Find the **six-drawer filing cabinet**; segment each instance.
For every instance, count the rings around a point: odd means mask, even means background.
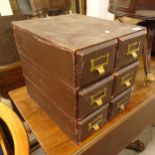
[[[23,71],[26,81],[27,88],[30,95],[52,118],[68,136],[76,142],[80,142],[102,127],[102,125],[112,118],[119,112],[125,109],[129,102],[135,78],[138,65],[138,60],[142,52],[146,32],[145,28],[132,25],[127,25],[111,21],[73,14],[71,15],[63,15],[55,17],[51,17],[13,23],[15,37],[17,46],[22,62]]]

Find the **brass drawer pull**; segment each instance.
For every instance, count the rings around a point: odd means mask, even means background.
[[[125,110],[125,105],[123,104],[121,105],[120,105],[119,109],[121,110]]]
[[[96,99],[95,102],[98,106],[101,106],[103,104],[102,99],[103,98],[98,98],[100,99]]]
[[[131,84],[130,80],[126,80],[125,82],[124,80],[124,83],[128,89],[131,85]]]
[[[89,131],[93,129],[95,131],[96,131],[100,129],[100,125],[103,121],[103,115],[100,115],[99,117],[94,120],[90,123],[88,125],[88,129]]]
[[[137,59],[138,56],[136,52],[134,51],[130,52],[129,55],[130,55],[135,59]]]
[[[102,104],[103,106],[104,101],[103,103],[103,100],[106,96],[107,88],[105,88],[105,89],[98,92],[94,95],[90,96],[90,105],[98,104],[97,105],[99,108]]]
[[[106,70],[105,71],[105,66],[108,65],[109,61],[109,57],[110,55],[108,52],[107,54],[94,59],[90,60],[91,67],[90,68],[90,72],[92,72],[97,71],[99,75],[101,75],[105,74]]]
[[[127,55],[131,56],[135,59],[137,59],[138,55],[137,53],[140,49],[141,41],[137,42],[134,42],[136,43],[130,44],[128,46],[128,50]]]
[[[130,73],[122,77],[122,80],[121,85],[125,85],[127,88],[131,87],[132,83],[131,84],[132,78],[133,73],[134,72]]]
[[[128,96],[127,96],[121,100],[117,103],[117,108],[120,112],[121,111],[125,110],[125,104],[126,104],[128,100]]]
[[[104,66],[103,65],[99,65],[96,69],[98,71],[99,75],[103,75],[105,72]]]

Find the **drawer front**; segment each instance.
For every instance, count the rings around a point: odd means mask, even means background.
[[[117,41],[115,40],[113,40],[96,46],[81,50],[76,53],[77,55],[77,77],[76,82],[78,86],[82,86],[89,83],[89,82],[94,81],[102,77],[104,77],[113,72],[116,53],[116,47]]]
[[[113,91],[112,96],[114,97],[124,91],[131,87],[132,87],[132,86],[134,83],[136,75],[139,62],[136,62],[127,67],[119,71],[114,73],[114,80]]]
[[[124,110],[126,110],[124,109],[128,106],[131,95],[133,89],[131,88],[129,88],[129,89],[113,99],[113,100],[110,101],[110,103],[108,115],[108,119],[110,119],[114,117],[115,115]]]
[[[91,86],[80,91],[78,97],[78,115],[79,119],[81,119],[83,118],[98,108],[102,107],[102,106],[110,100],[112,90],[113,78],[112,76],[111,76],[107,78],[99,82],[98,82],[92,86]]]
[[[92,134],[97,131],[107,122],[108,110],[109,104],[104,105],[102,108],[101,108],[85,118],[84,120],[78,122],[78,141],[80,142],[87,138],[88,137]]]
[[[145,35],[144,32],[139,32],[137,33],[123,37],[119,38],[118,41],[118,49],[116,59],[115,68],[117,69],[121,68],[138,60],[142,53],[143,48],[144,44]]]

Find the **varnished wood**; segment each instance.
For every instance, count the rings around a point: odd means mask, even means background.
[[[109,10],[110,12],[115,14],[119,16],[125,16],[123,15],[127,16],[141,18],[148,20],[155,19],[154,12],[154,4],[155,4],[154,0],[110,0],[109,3]]]
[[[4,155],[9,155],[7,147],[5,144],[5,142],[3,132],[1,128],[0,129],[0,145],[2,149]]]
[[[1,16],[0,19],[0,58],[1,56],[0,63],[0,95],[7,98],[8,96],[8,91],[20,87],[24,85],[24,79],[22,73],[22,71],[20,65],[19,58],[16,47],[15,42],[13,35],[12,25],[12,21],[22,20],[27,19],[27,17],[19,14],[17,13],[16,15],[6,16]],[[11,5],[17,7],[15,3],[17,2],[15,0],[11,0]]]
[[[87,87],[90,90],[94,90],[93,94],[88,96],[88,102],[86,103],[89,107],[93,107],[94,102],[98,102],[97,106],[102,104],[103,97],[107,95],[104,89],[97,90],[93,87],[95,82],[99,82],[100,79],[107,80],[104,78],[110,75],[115,76],[115,70],[122,68],[127,71],[126,65],[129,65],[133,62],[137,61],[141,54],[143,48],[143,44],[146,32],[144,28],[133,25],[123,26],[125,25],[94,18],[80,15],[65,15],[44,19],[37,19],[33,21],[14,22],[14,29],[16,41],[22,63],[24,76],[26,80],[26,84],[29,95],[35,100],[68,135],[77,142],[82,141],[82,134],[92,134],[95,130],[89,126],[91,122],[100,122],[105,119],[100,119],[100,121],[91,120],[92,115],[88,115],[97,110],[99,110],[99,106],[91,111],[85,111],[83,116],[78,116],[81,110],[79,104],[79,91]],[[135,76],[136,71],[132,68],[133,75],[131,73],[123,73],[115,80],[117,84],[113,84],[114,87],[117,87],[121,90],[114,93],[116,95],[128,87],[132,86]],[[92,26],[94,30],[88,31],[88,24]],[[87,125],[87,130],[81,129],[83,125]],[[69,28],[78,24],[74,30]],[[85,33],[79,34],[79,30]],[[129,77],[133,79],[131,83]],[[57,29],[55,33],[55,25]],[[46,55],[48,55],[48,62]],[[85,121],[89,119],[90,122]],[[126,31],[123,31],[125,27]],[[46,36],[47,33],[50,36]]]
[[[21,67],[21,62],[19,61],[14,63],[13,63],[9,65],[0,66],[0,73],[4,72],[9,71],[16,68]]]
[[[24,85],[25,83],[24,77],[23,77],[21,65],[20,61],[7,65],[0,66],[0,95],[6,98],[8,98],[8,91],[18,88]]]
[[[4,122],[10,131],[11,134],[13,139],[14,145],[14,149],[15,155],[29,155],[29,148],[28,139],[25,128],[24,127],[22,123],[15,113],[8,107],[2,103],[0,103],[0,117]]]
[[[50,118],[28,95],[26,87],[20,88],[9,93],[13,101],[22,115],[29,124],[40,143],[43,148],[48,155],[77,155],[81,154],[88,155],[95,155],[93,154],[102,155],[115,155],[118,153],[134,139],[145,127],[153,122],[155,118],[155,84],[150,84],[146,87],[144,84],[144,78],[143,67],[141,66],[138,73],[137,80],[134,93],[129,106],[126,110],[118,115],[113,119],[107,123],[105,125],[102,129],[97,132],[83,142],[78,145],[69,139]],[[153,67],[155,67],[155,59],[153,62]],[[117,139],[117,142],[114,142],[114,139]]]

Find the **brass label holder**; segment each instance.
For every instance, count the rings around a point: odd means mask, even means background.
[[[122,79],[121,86],[125,85],[128,89],[130,86],[131,88],[132,82],[131,83],[132,79],[133,72],[131,73],[129,73],[122,77]]]
[[[101,115],[95,119],[90,123],[88,125],[88,129],[89,131],[93,129],[94,130],[96,131],[100,129],[100,125],[103,121],[103,115]]]
[[[106,97],[107,89],[108,88],[104,88],[104,89],[98,92],[94,95],[90,96],[90,105],[95,105],[95,104],[99,107],[103,105],[104,101],[103,103],[103,99]]]
[[[128,56],[132,56],[133,59],[137,59],[138,58],[138,54],[137,54],[140,49],[141,41],[139,41],[132,44],[129,44],[128,46],[128,50],[127,54]],[[136,47],[136,48],[133,47],[137,46]],[[134,49],[133,50],[133,48],[134,48]]]
[[[105,74],[106,70],[105,71],[105,66],[109,64],[109,60],[110,54],[108,53],[105,55],[103,55],[91,60],[90,61],[91,67],[90,68],[90,72],[92,72],[97,71],[99,75],[101,75]]]
[[[122,99],[122,100],[117,103],[117,108],[120,112],[121,111],[125,110],[125,105],[128,100],[128,99],[127,95],[126,97]]]

